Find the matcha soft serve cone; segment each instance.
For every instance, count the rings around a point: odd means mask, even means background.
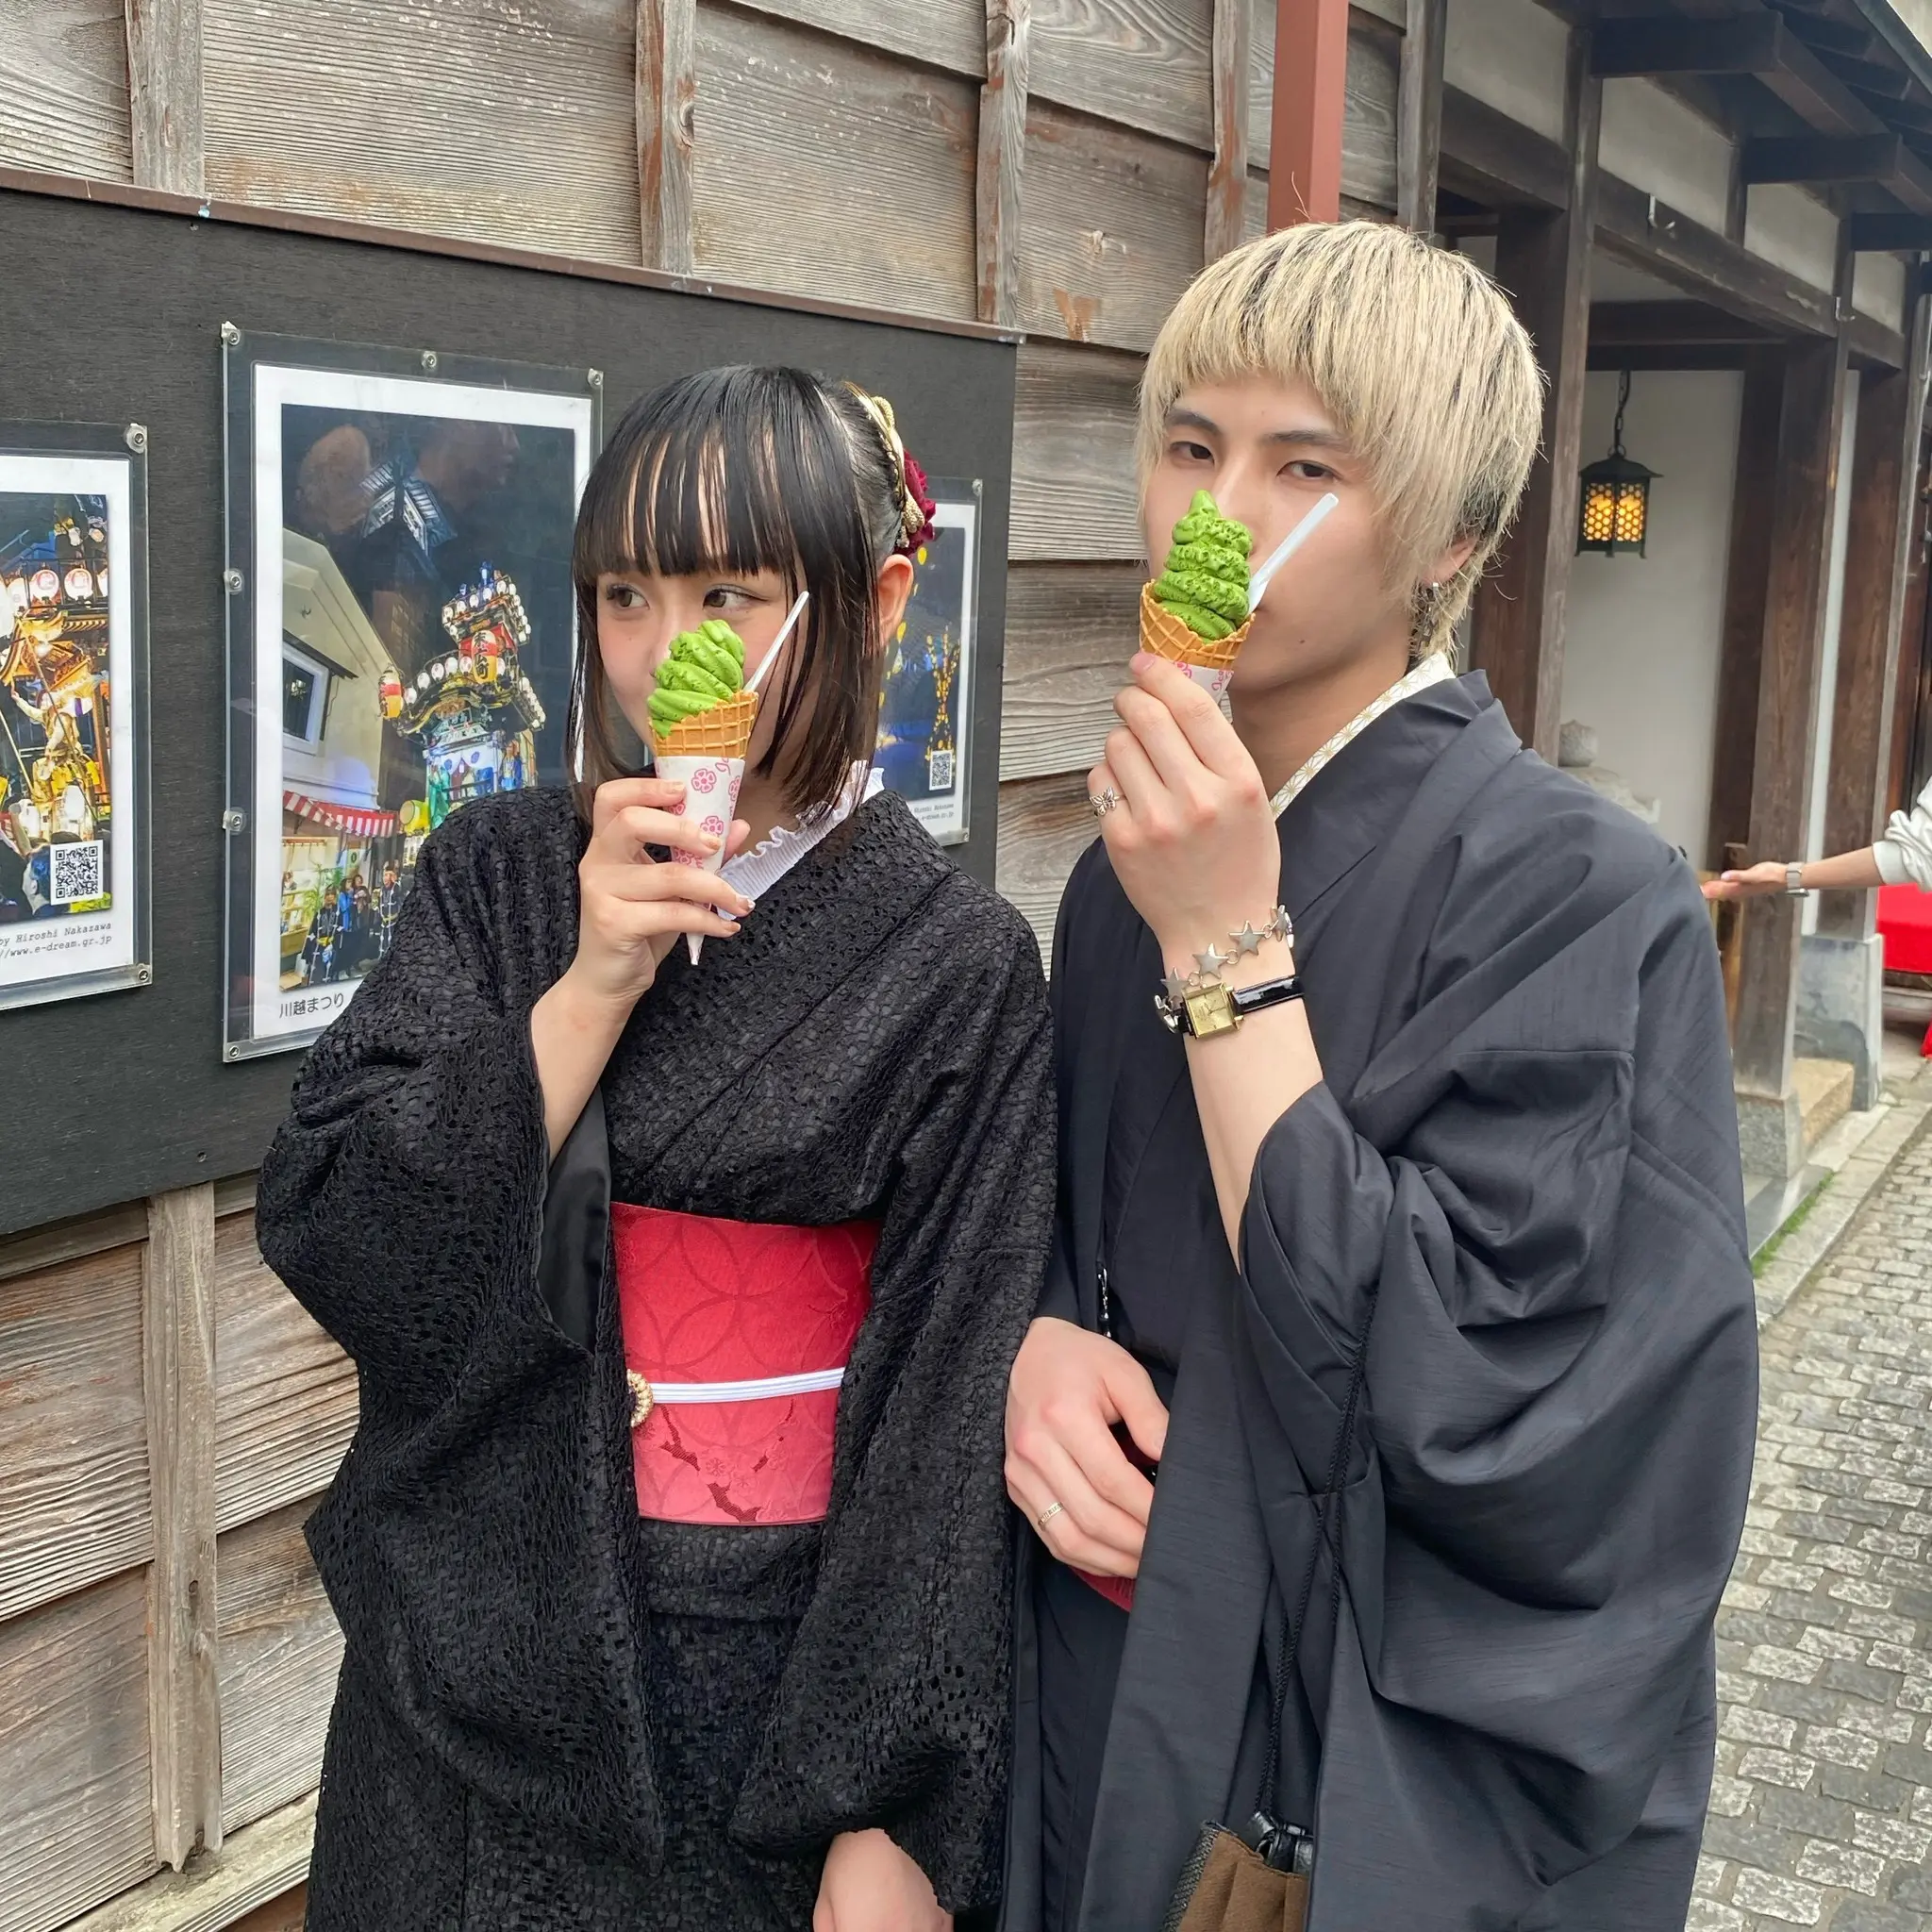
[[[1244,525],[1221,513],[1208,491],[1197,491],[1189,509],[1174,528],[1172,543],[1161,574],[1142,589],[1141,604],[1141,645],[1143,650],[1173,662],[1218,700],[1225,690],[1251,623],[1249,563],[1253,538]]]
[[[648,707],[657,775],[686,786],[685,814],[720,841],[712,853],[676,852],[674,857],[716,874],[725,861],[725,842],[742,781],[748,748],[760,700],[744,683],[744,644],[730,625],[716,618],[676,637],[659,668]],[[704,941],[691,934],[686,939],[691,963],[698,962]]]

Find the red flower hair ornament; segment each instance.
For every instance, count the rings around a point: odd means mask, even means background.
[[[856,384],[847,383],[878,431],[895,472],[901,532],[894,553],[910,555],[934,536],[936,503],[928,494],[925,473],[906,449],[896,426],[893,408],[886,398],[874,396]]]

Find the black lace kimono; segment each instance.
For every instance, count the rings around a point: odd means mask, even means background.
[[[1005,1377],[1034,1306],[1052,1216],[1052,1114],[1043,989],[1036,947],[1017,914],[949,864],[894,798],[874,799],[770,891],[737,941],[711,942],[695,971],[676,949],[633,1016],[602,1083],[609,1185],[619,1200],[723,1218],[818,1226],[865,1217],[880,1224],[870,1305],[840,1392],[829,1511],[823,1524],[722,1527],[641,1521],[632,1477],[624,1357],[608,1287],[575,1339],[540,1284],[547,1160],[527,1012],[574,949],[580,835],[565,796],[540,791],[470,805],[428,841],[392,949],[308,1060],[260,1182],[258,1228],[269,1262],[359,1366],[361,1425],[308,1539],[348,1643],[325,1765],[308,1924],[318,1932],[806,1927],[826,1843],[840,1831],[882,1825],[922,1864],[949,1908],[986,1902],[995,1890],[1008,1744],[1009,1542],[1000,1461]]]

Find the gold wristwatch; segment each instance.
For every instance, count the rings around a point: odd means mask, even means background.
[[[1194,1039],[1208,1039],[1237,1030],[1246,1016],[1303,997],[1300,976],[1291,974],[1245,988],[1232,989],[1216,978],[1193,984],[1172,977],[1155,996],[1158,1010],[1169,1030]]]

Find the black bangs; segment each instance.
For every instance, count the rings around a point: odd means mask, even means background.
[[[880,666],[875,635],[875,578],[896,538],[898,514],[889,457],[875,431],[851,394],[801,369],[737,365],[682,376],[641,400],[622,418],[592,470],[579,508],[572,561],[583,641],[575,707],[583,758],[579,808],[594,787],[622,772],[596,648],[598,575],[632,572],[673,577],[769,571],[810,595],[799,653],[782,689],[769,694],[778,712],[767,771],[782,767],[788,803],[806,815],[837,800],[855,762],[872,754]]]
[[[733,367],[706,371],[667,385],[634,406],[618,425],[589,479],[578,522],[572,569],[580,591],[593,590],[598,574],[636,571],[678,577],[709,571],[778,573],[796,590],[805,548],[844,550],[860,521],[848,448],[816,377],[788,368]],[[809,523],[836,526],[797,529],[802,511]]]

